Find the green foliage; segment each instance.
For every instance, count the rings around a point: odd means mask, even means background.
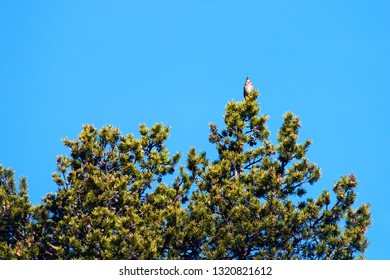
[[[198,152],[192,147],[188,153],[185,166],[179,166],[180,154],[176,153],[171,156],[165,144],[169,136],[169,128],[161,124],[157,124],[150,128],[140,124],[138,138],[131,134],[123,136],[116,127],[106,126],[99,130],[91,125],[84,126],[77,140],[63,139],[65,146],[69,148],[70,154],[57,157],[57,171],[53,175],[53,180],[58,186],[58,190],[45,196],[41,204],[32,207],[28,200],[26,179],[20,179],[20,190],[17,194],[12,171],[0,167],[0,199],[3,216],[0,225],[0,258],[58,259],[349,259],[362,258],[368,243],[365,233],[370,224],[369,204],[363,204],[355,210],[357,180],[355,175],[343,176],[333,186],[333,196],[329,190],[325,190],[315,199],[308,196],[309,187],[318,181],[321,175],[320,169],[306,157],[311,141],[298,142],[300,119],[291,112],[285,113],[283,123],[277,135],[277,143],[271,143],[266,123],[269,117],[261,114],[257,101],[258,91],[252,91],[243,102],[230,101],[227,105],[224,117],[225,127],[221,130],[214,124],[210,124],[209,142],[215,145],[219,157],[213,161],[207,157],[205,152]]]
[[[57,159],[57,172],[52,175],[59,188],[56,194],[47,194],[42,204],[37,207],[35,215],[40,247],[39,258],[54,259],[136,259],[176,258],[178,254],[174,249],[181,246],[176,233],[181,231],[185,221],[186,213],[181,202],[187,198],[189,183],[176,188],[167,186],[162,180],[163,176],[174,172],[180,157],[178,153],[170,157],[164,142],[168,137],[170,128],[157,124],[150,129],[142,124],[139,129],[142,138],[136,139],[133,135],[121,136],[119,130],[108,125],[99,131],[90,125],[84,126],[78,140],[72,141],[64,138],[64,144],[71,149],[70,157],[60,155]]]
[[[8,169],[0,165],[0,211],[1,215],[0,224],[0,259],[29,259],[36,255],[37,249],[33,242],[33,236],[30,230],[30,216],[32,208],[27,192],[27,182],[25,178],[21,178],[19,181],[19,190],[18,192],[14,177],[14,173],[12,169]]]
[[[256,101],[259,92],[253,91],[243,102],[228,102],[224,119],[227,127],[220,132],[215,124],[210,124],[210,142],[215,144],[220,158],[210,164],[203,154],[196,156],[196,151],[190,150],[188,167],[197,186],[190,203],[189,209],[193,219],[198,218],[197,222],[203,230],[199,235],[198,243],[201,248],[201,256],[208,259],[347,259],[360,258],[367,246],[367,240],[364,235],[370,223],[369,205],[364,204],[355,211],[352,206],[356,199],[355,189],[358,183],[354,175],[344,176],[335,184],[336,202],[331,206],[331,197],[329,191],[324,191],[316,200],[306,197],[307,187],[318,181],[321,175],[320,169],[305,157],[312,141],[306,140],[303,144],[297,143],[300,124],[298,117],[289,112],[284,115],[284,121],[277,137],[278,145],[271,144],[268,137],[269,132],[265,125],[267,116],[258,116],[259,108]]]

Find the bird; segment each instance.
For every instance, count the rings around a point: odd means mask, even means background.
[[[244,98],[246,98],[249,93],[253,91],[251,90],[254,90],[254,88],[253,84],[248,76],[246,79],[246,81],[244,85]]]

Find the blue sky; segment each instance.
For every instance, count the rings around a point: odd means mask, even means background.
[[[366,253],[367,259],[390,259],[390,203],[390,184],[388,178],[390,168],[389,120],[387,109],[390,103],[390,1],[219,1],[215,0],[173,1],[0,1],[0,85],[1,111],[0,163],[15,170],[17,176],[27,176],[31,200],[36,205],[46,193],[56,191],[56,185],[52,182],[51,173],[55,171],[57,154],[68,154],[61,141],[65,137],[75,139],[80,132],[83,124],[93,124],[100,129],[105,123],[119,127],[123,134],[136,133],[140,122],[151,126],[160,121],[172,128],[168,146],[172,153],[178,151],[185,155],[191,145],[214,155],[213,146],[208,143],[208,122],[214,122],[221,126],[225,105],[230,100],[242,100],[242,87],[246,77],[250,77],[261,94],[259,100],[263,113],[270,116],[268,126],[274,138],[282,122],[282,114],[292,110],[302,120],[301,141],[308,138],[314,141],[308,157],[322,168],[323,178],[311,188],[328,190],[341,175],[355,173],[359,181],[358,203],[367,202],[372,204],[373,224],[368,233],[370,245]]]

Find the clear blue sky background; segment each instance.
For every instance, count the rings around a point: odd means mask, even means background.
[[[323,177],[313,188],[318,190],[329,189],[340,176],[354,172],[359,180],[358,203],[367,202],[372,204],[373,224],[368,233],[370,245],[366,253],[367,259],[390,259],[390,184],[389,107],[390,93],[390,1],[222,1],[212,0],[180,1],[11,1],[0,0],[0,132],[0,163],[15,170],[17,176],[27,176],[32,203],[37,204],[46,193],[58,189],[50,177],[56,166],[56,155],[69,153],[59,140],[64,137],[76,138],[84,124],[93,124],[100,129],[105,123],[119,127],[124,134],[136,133],[140,122],[151,126],[160,121],[172,127],[168,146],[171,152],[179,151],[185,155],[191,145],[214,155],[213,146],[208,143],[208,122],[214,122],[221,126],[225,105],[230,100],[242,100],[242,87],[246,76],[251,77],[257,89],[261,91],[260,101],[263,113],[270,116],[269,126],[273,138],[282,122],[282,115],[289,110],[300,116],[302,122],[301,139],[310,138],[314,142],[308,157],[322,168]]]

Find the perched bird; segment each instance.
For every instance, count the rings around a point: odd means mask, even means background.
[[[254,89],[253,84],[248,76],[246,79],[246,81],[244,85],[244,97],[245,99],[247,95]]]

